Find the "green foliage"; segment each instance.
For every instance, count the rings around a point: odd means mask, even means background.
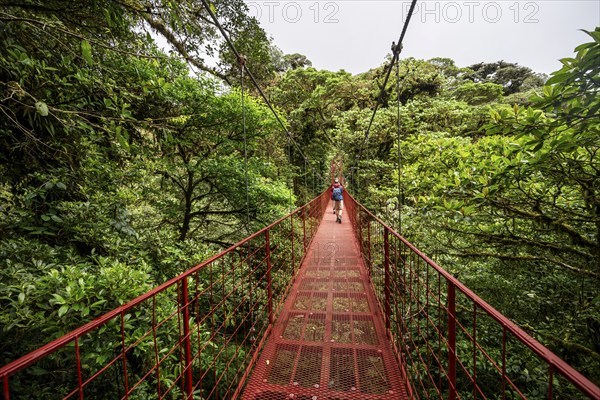
[[[453,94],[456,99],[464,101],[472,105],[484,104],[496,101],[500,98],[503,92],[502,86],[494,83],[489,82],[481,83],[468,82],[457,87]]]
[[[288,130],[310,162],[307,166],[265,104],[251,96],[244,97],[245,121],[243,125],[238,62],[223,41],[200,1],[119,2],[90,0],[70,1],[6,3],[0,16],[0,208],[0,345],[4,364],[135,297],[279,217],[326,186],[318,175],[328,176],[331,160],[341,161],[351,189],[368,206],[399,227],[403,233],[490,302],[595,381],[599,381],[600,292],[599,114],[600,32],[596,30],[548,81],[523,66],[502,62],[459,68],[451,59],[403,60],[382,97],[378,98],[386,66],[359,75],[315,70],[302,54],[283,55],[272,45],[242,0],[210,3],[259,80],[271,84],[267,91]],[[51,396],[38,384],[43,374],[67,364],[60,354],[17,384],[40,398]],[[87,344],[98,350],[83,363],[91,369],[107,359],[118,341],[89,337]],[[513,366],[523,379],[543,389],[539,371],[527,366],[529,359],[516,355]],[[209,345],[239,359],[251,350],[215,338]],[[141,351],[131,356],[132,375],[140,376],[152,356]],[[173,373],[161,375],[159,385],[172,386],[179,366],[176,357],[165,361]],[[107,379],[94,389],[95,398],[107,397],[118,384]],[[146,311],[127,316],[128,323],[148,326],[152,320]],[[286,252],[272,257],[280,265],[291,249],[275,235],[272,244]],[[168,55],[157,47],[149,30],[165,39],[173,50]],[[230,327],[241,322],[231,319],[226,307],[216,321]],[[364,135],[376,104],[380,106],[367,142]],[[275,271],[276,293],[282,293],[288,283]],[[149,398],[152,388],[140,386],[139,398]],[[174,312],[166,304],[156,311],[163,316]],[[224,365],[204,366],[218,376]],[[127,340],[138,340],[141,330],[135,330]],[[397,126],[397,104],[400,108],[400,133]],[[206,332],[197,332],[207,342]]]
[[[283,56],[283,60],[286,66],[286,69],[292,69],[303,68],[312,66],[312,62],[305,56],[301,54],[296,53],[292,54],[287,54]]]
[[[112,258],[95,256],[92,260],[88,260],[62,248],[42,244],[34,240],[19,239],[11,240],[5,239],[0,244],[0,254],[2,258],[0,297],[3,312],[0,316],[0,324],[3,328],[0,334],[3,345],[3,362],[39,347],[40,343],[59,337],[105,312],[125,303],[152,288],[153,284],[149,274],[150,268],[143,260],[135,261],[126,264]]]
[[[361,200],[387,220],[397,224],[402,233],[485,299],[594,381],[600,380],[600,355],[597,338],[600,331],[598,306],[600,269],[598,181],[599,113],[598,86],[600,46],[598,31],[588,33],[594,41],[578,46],[575,57],[562,60],[564,68],[554,73],[543,88],[539,86],[541,78],[527,69],[504,63],[481,65],[470,72],[458,69],[449,60],[432,60],[431,64],[443,76],[442,86],[431,95],[404,98],[401,94],[418,92],[418,83],[401,74],[401,88],[400,133],[401,167],[398,174],[398,137],[395,104],[384,102],[374,121],[358,174],[353,180]],[[364,132],[371,116],[370,110],[351,110],[338,117],[337,136],[348,154],[356,154],[364,138]],[[531,382],[544,379],[529,368]],[[527,364],[517,356],[516,365]],[[529,78],[537,80],[531,85],[524,83]]]
[[[542,74],[536,74],[531,69],[514,63],[509,63],[504,61],[500,61],[495,63],[481,63],[468,66],[463,77],[474,82],[490,82],[502,85],[504,89],[504,94],[509,95],[518,92],[523,91],[542,86],[546,77]]]
[[[129,301],[287,213],[296,197],[288,184],[293,173],[287,162],[285,137],[268,107],[246,93],[244,132],[241,92],[213,78],[236,79],[238,69],[213,26],[205,21],[207,15],[200,2],[127,2],[85,1],[77,3],[52,1],[5,5],[0,16],[0,176],[0,334],[3,365]],[[268,39],[242,2],[212,2],[220,18],[228,19],[237,44],[254,63],[258,79],[272,79]],[[42,388],[44,379],[74,361],[59,353],[34,370],[34,376],[16,377],[15,385],[38,399],[57,395]],[[83,339],[81,344],[96,349],[90,359],[82,360],[86,373],[103,364],[120,345],[120,338],[104,339],[117,330],[112,321],[96,336]],[[114,398],[119,389],[110,369],[89,394],[95,398]],[[127,316],[127,323],[136,326],[128,340],[136,341],[153,321],[146,311]],[[129,361],[132,375],[142,376],[143,367],[153,361],[153,353],[144,354],[142,344]],[[177,377],[178,355],[165,361],[161,384],[170,387]],[[164,36],[176,52],[168,54],[157,48],[147,28]],[[244,351],[236,343],[214,345],[242,357]],[[159,315],[172,315],[172,302],[157,306]],[[59,387],[68,386],[68,373],[52,377]],[[204,64],[203,53],[217,58],[217,68]],[[146,398],[156,387],[140,388],[139,398]],[[188,63],[208,74],[194,77]],[[248,164],[244,163],[244,144],[247,148]]]
[[[312,165],[305,165],[305,161],[294,146],[289,147],[289,162],[294,165],[299,173],[294,180],[294,187],[296,191],[305,194],[301,202],[305,202],[324,189],[323,185],[329,183],[321,181],[319,175],[327,177],[329,173],[330,161],[335,147],[330,132],[335,126],[335,116],[341,112],[355,107],[357,103],[362,101],[361,96],[365,93],[367,85],[344,71],[335,72],[325,71],[319,71],[313,68],[298,68],[288,70],[270,90],[272,101],[280,107],[286,114],[290,123],[290,133]]]

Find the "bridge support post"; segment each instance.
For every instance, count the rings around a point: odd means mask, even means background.
[[[391,323],[390,324],[391,315],[391,305],[390,280],[390,276],[389,253],[389,232],[387,226],[384,230],[384,262],[385,280],[384,284],[385,292],[385,316],[386,328],[389,334]]]
[[[448,281],[448,358],[448,369],[449,389],[448,400],[456,400],[456,307],[455,286],[452,282]]]
[[[265,237],[267,272],[267,279],[268,309],[268,313],[269,323],[272,327],[273,321],[273,303],[272,282],[271,265],[270,242],[270,232],[268,228],[265,232]]]
[[[368,263],[367,268],[370,275],[372,275],[372,265],[371,244],[371,222],[369,217],[368,215],[366,219],[367,223],[367,227],[368,243]]]
[[[189,320],[190,316],[189,305],[189,299],[188,278],[186,277],[182,279],[181,298],[181,314],[183,325],[183,338],[185,371],[184,374],[184,388],[188,399],[192,399],[193,397],[192,365],[191,342],[190,335],[190,325]]]
[[[302,210],[302,214],[303,234],[303,243],[304,255],[306,255],[307,246],[306,229],[306,208],[308,207],[303,207]]]
[[[294,213],[290,214],[290,219],[291,239],[291,258],[290,258],[292,262],[292,276],[295,276],[296,268],[295,262],[294,243],[294,225],[293,221]]]

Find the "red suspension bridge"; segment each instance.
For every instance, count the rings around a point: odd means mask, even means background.
[[[303,207],[168,282],[0,369],[3,399],[21,399],[34,388],[39,398],[90,399],[242,399],[263,400],[303,399],[451,399],[600,398],[600,389],[463,285],[345,193],[346,222],[336,225],[327,191]],[[537,371],[534,378],[522,370]]]

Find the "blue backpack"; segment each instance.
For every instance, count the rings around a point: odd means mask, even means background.
[[[332,195],[333,200],[339,201],[343,199],[342,192],[343,190],[341,186],[339,187],[337,187],[333,188]]]

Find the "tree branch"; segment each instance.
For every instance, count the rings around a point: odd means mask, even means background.
[[[205,211],[197,211],[193,212],[190,214],[190,218],[192,218],[196,217],[200,215],[229,215],[242,213],[245,209],[239,209],[237,210],[219,210],[213,211],[209,210]]]
[[[548,249],[548,250],[561,253],[562,252],[569,252],[588,259],[593,259],[594,255],[585,252],[578,249],[565,246],[560,246],[554,243],[537,241],[508,232],[512,235],[510,237],[491,233],[480,233],[472,232],[450,227],[446,225],[445,228],[449,231],[463,235],[470,235],[487,240],[494,241],[501,244],[520,245],[524,244],[540,248]]]
[[[580,344],[568,341],[563,340],[555,336],[548,333],[541,332],[535,329],[531,326],[527,324],[520,324],[523,328],[534,332],[539,335],[549,339],[561,345],[561,347],[565,348],[574,353],[583,352],[597,360],[600,360],[600,354]]]
[[[492,200],[490,202],[500,208],[511,212],[527,219],[540,221],[552,226],[553,226],[573,239],[574,243],[582,245],[586,247],[595,249],[597,245],[594,241],[588,239],[583,236],[572,227],[557,220],[545,214],[539,209],[535,212],[531,212],[513,207],[505,203]]]
[[[226,75],[221,73],[216,70],[205,65],[196,58],[192,57],[188,52],[183,43],[177,39],[175,35],[160,21],[145,13],[144,17],[145,21],[158,33],[162,35],[177,51],[185,60],[197,68],[201,70],[209,73],[224,80],[227,84],[231,85],[231,83]]]
[[[441,252],[441,254],[445,254],[456,257],[463,258],[482,258],[486,257],[514,261],[542,261],[552,263],[574,272],[589,276],[596,279],[600,279],[600,273],[598,273],[569,265],[563,262],[545,257],[541,257],[526,255],[519,256],[519,255],[500,254],[483,252],[463,253],[459,253]]]

